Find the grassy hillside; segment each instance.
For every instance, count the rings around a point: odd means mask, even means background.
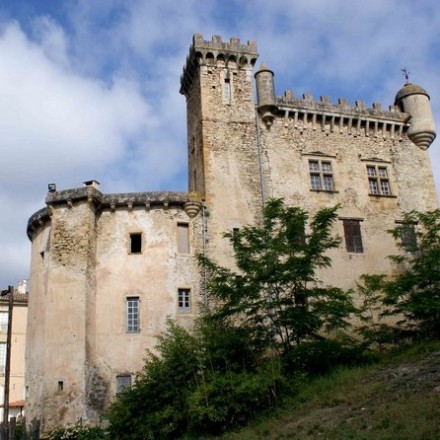
[[[222,437],[229,440],[282,439],[313,440],[317,439],[396,440],[440,440],[440,343],[427,343],[413,346],[388,355],[377,364],[361,368],[340,370],[330,375],[300,386],[299,394],[294,398],[290,398],[276,413],[261,419],[250,427]]]

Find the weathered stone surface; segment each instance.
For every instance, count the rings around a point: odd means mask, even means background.
[[[287,204],[299,206],[313,213],[322,208],[340,204],[339,219],[334,232],[344,237],[343,221],[349,219],[360,221],[363,252],[348,252],[344,240],[340,248],[330,252],[333,262],[331,270],[323,270],[319,275],[323,282],[349,289],[363,272],[392,274],[397,270],[386,257],[396,252],[394,241],[387,233],[411,209],[430,210],[438,206],[428,154],[412,141],[423,142],[423,149],[434,131],[427,94],[403,96],[412,100],[397,103],[385,111],[377,102],[370,109],[360,100],[353,107],[343,98],[333,105],[326,96],[315,102],[310,93],[298,100],[291,91],[280,98],[273,96],[273,75],[265,68],[257,86],[265,88],[259,95],[265,102],[254,104],[253,67],[258,56],[255,42],[242,43],[236,38],[224,43],[219,36],[207,42],[198,33],[194,38],[181,81],[181,92],[186,96],[188,133],[189,193],[163,192],[118,194],[104,194],[95,185],[48,193],[47,206],[29,219],[28,234],[32,241],[32,259],[26,372],[29,395],[26,409],[29,420],[40,420],[46,428],[62,422],[87,421],[96,422],[115,394],[117,376],[133,373],[142,367],[146,349],[154,349],[156,337],[164,330],[168,316],[189,327],[198,313],[197,303],[202,301],[206,276],[197,266],[195,255],[200,251],[224,265],[234,265],[230,243],[222,237],[225,231],[260,222],[263,203],[270,197],[283,197]],[[139,298],[139,332],[127,333],[126,302],[129,297]],[[378,192],[372,195],[367,166],[384,173],[390,191],[382,191],[381,178],[377,176]],[[188,225],[190,253],[179,253],[177,235],[181,224]],[[191,308],[183,313],[178,306],[177,289],[191,289]],[[130,252],[130,234],[141,234],[141,253]],[[323,188],[324,173],[332,178],[333,188]],[[312,187],[312,173],[320,179],[322,187]],[[311,170],[310,166],[324,163],[328,170]]]

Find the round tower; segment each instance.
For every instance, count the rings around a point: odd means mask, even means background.
[[[274,113],[276,112],[277,108],[275,97],[274,79],[273,81],[274,73],[266,67],[263,62],[260,68],[255,74],[256,86],[257,90],[258,110],[262,117],[262,118],[266,125],[270,126],[274,118]]]
[[[421,86],[407,82],[398,92],[395,99],[395,104],[404,112],[410,115],[408,135],[412,142],[425,151],[431,144],[436,136],[435,126],[430,105],[430,98],[427,92]]]

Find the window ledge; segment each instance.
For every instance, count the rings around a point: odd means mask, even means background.
[[[339,193],[339,191],[335,190],[316,189],[310,189],[311,192],[314,192],[321,193],[319,192],[331,194]]]
[[[391,195],[379,194],[369,193],[369,196],[373,197],[382,198],[397,198],[397,196],[395,195]]]

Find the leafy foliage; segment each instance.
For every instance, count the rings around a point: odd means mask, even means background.
[[[391,231],[402,250],[402,254],[391,257],[402,269],[401,273],[393,280],[384,283],[383,288],[385,292],[384,304],[392,310],[387,314],[400,315],[404,317],[401,323],[408,328],[413,328],[425,335],[440,336],[440,209],[428,212],[412,211],[405,216],[404,225],[417,225],[417,240],[407,241],[402,241],[402,234],[405,229],[400,225]]]
[[[232,234],[227,234],[235,252],[237,272],[220,266],[206,258],[200,257],[200,261],[209,271],[209,309],[196,321],[194,329],[190,332],[170,321],[166,332],[160,337],[155,353],[148,353],[144,368],[138,375],[133,388],[121,394],[107,414],[111,425],[109,431],[112,438],[137,439],[168,439],[181,437],[198,438],[206,434],[219,433],[247,422],[258,413],[272,406],[277,398],[290,390],[293,376],[297,373],[302,378],[307,369],[316,368],[331,352],[331,360],[326,363],[325,372],[333,362],[347,363],[356,356],[345,343],[326,344],[322,335],[323,331],[348,327],[348,315],[355,311],[349,294],[339,289],[321,285],[316,274],[318,269],[329,267],[331,262],[326,251],[339,246],[340,239],[331,235],[331,228],[336,219],[336,208],[320,210],[311,220],[307,234],[308,214],[299,208],[286,208],[281,200],[272,200],[265,207],[263,225],[246,227]]]
[[[276,375],[268,374],[267,368],[261,369],[266,363],[258,361],[258,350],[254,351],[245,329],[230,326],[227,321],[214,327],[209,320],[200,319],[197,323],[194,331],[190,332],[170,321],[167,332],[161,336],[156,348],[158,354],[148,353],[144,368],[138,376],[133,388],[121,394],[108,412],[107,416],[111,425],[109,429],[111,438],[137,439],[162,439],[177,438],[185,433],[219,432],[246,421],[259,410],[272,405],[275,386],[282,380]]]
[[[83,425],[79,422],[78,423],[59,428],[52,431],[45,437],[48,440],[103,440],[106,438],[105,433],[102,429],[98,427],[94,427]]]
[[[340,339],[324,339],[317,341],[312,341],[303,343],[296,347],[285,357],[284,361],[286,376],[295,371],[295,375],[302,374],[308,376],[315,376],[325,374],[329,372],[337,366],[351,366],[369,364],[375,357],[370,353],[361,345],[356,344],[354,341],[348,338],[342,338]]]
[[[358,315],[362,325],[355,330],[362,336],[365,342],[369,345],[380,350],[384,350],[388,345],[394,343],[398,337],[398,333],[396,329],[383,321],[384,316],[388,315],[391,311],[384,305],[385,295],[384,289],[386,282],[386,276],[382,274],[365,274],[361,276],[361,280],[357,285],[357,290],[362,302]]]
[[[200,257],[201,263],[209,270],[210,276],[208,291],[214,303],[219,305],[212,313],[213,318],[233,317],[252,332],[255,341],[260,340],[262,344],[281,354],[287,353],[295,346],[306,340],[317,338],[323,330],[328,331],[347,327],[349,314],[355,311],[350,295],[340,289],[321,285],[316,275],[318,269],[329,267],[332,263],[326,251],[339,246],[340,238],[332,236],[331,229],[337,218],[337,207],[323,209],[317,212],[310,223],[310,232],[306,234],[308,215],[303,209],[295,207],[285,207],[282,199],[275,199],[268,202],[264,210],[264,220],[262,226],[248,226],[232,234],[226,234],[234,248],[237,272],[220,266],[205,257]]]
[[[198,353],[198,341],[189,332],[170,321],[166,333],[162,335],[156,348],[159,355],[149,352],[143,369],[138,375],[133,387],[120,395],[118,399],[108,412],[108,418],[111,423],[110,433],[114,438],[123,435],[125,439],[150,439],[175,437],[183,432],[187,424],[188,416],[186,401],[188,396],[196,385],[199,368]]]

